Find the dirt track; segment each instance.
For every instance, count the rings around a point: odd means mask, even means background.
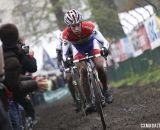
[[[155,83],[144,86],[125,87],[118,89],[113,89],[114,103],[108,105],[104,108],[105,118],[107,125],[107,129],[112,130],[141,130],[141,123],[160,123],[160,81],[159,83]],[[56,102],[56,103],[41,107],[37,108],[37,114],[40,118],[40,119],[39,123],[35,126],[34,130],[102,130],[100,119],[98,118],[96,113],[91,114],[86,117],[82,116],[82,114],[74,112],[71,97],[68,97],[64,99]]]

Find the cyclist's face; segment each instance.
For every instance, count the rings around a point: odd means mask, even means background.
[[[81,30],[81,23],[77,23],[79,24],[70,25],[71,29],[73,32],[73,33],[78,34],[80,34]]]

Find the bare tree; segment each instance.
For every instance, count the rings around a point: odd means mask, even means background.
[[[16,6],[13,11],[13,15],[15,16],[15,22],[18,23],[20,29],[24,36],[32,36],[39,37],[56,29],[57,29],[56,20],[54,13],[52,11],[52,6],[50,6],[50,2],[47,0],[40,1],[38,0],[30,0],[26,1],[18,0]]]
[[[56,30],[60,29],[61,31],[63,30],[65,26],[64,21],[64,12],[66,12],[66,10],[73,9],[83,10],[82,6],[84,6],[84,5],[83,1],[75,0],[74,1],[70,0],[29,0],[25,1],[23,0],[15,0],[15,7],[12,14],[13,14],[15,23],[17,23],[17,25],[19,28],[21,32],[24,37],[31,37],[36,41],[42,36],[48,33],[50,33]]]
[[[63,13],[63,8],[62,4],[63,6],[63,1],[57,0],[50,0],[51,3],[53,8],[53,12],[55,13],[56,19],[57,24],[60,30],[64,30],[63,29],[65,26],[63,21],[64,11]]]

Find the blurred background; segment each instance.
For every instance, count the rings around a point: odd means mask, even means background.
[[[72,9],[76,9],[81,12],[84,20],[91,21],[95,23],[104,36],[110,43],[111,54],[108,59],[108,74],[109,80],[113,86],[131,85],[137,83],[141,84],[160,80],[160,75],[159,71],[160,61],[159,54],[160,56],[160,10],[159,8],[160,4],[160,0],[99,0],[101,1],[93,0],[25,0],[1,0],[0,3],[1,6],[0,11],[0,24],[7,23],[15,23],[19,28],[21,37],[22,37],[27,45],[29,45],[32,50],[34,50],[34,55],[37,60],[38,70],[33,76],[38,75],[42,75],[47,77],[52,90],[66,86],[62,75],[57,66],[56,59],[56,45],[59,41],[59,37],[60,33],[64,28],[65,26],[63,18],[66,11]],[[68,93],[67,91],[63,90],[57,93],[62,96]],[[53,98],[55,94],[51,96],[45,96],[45,99],[49,100]],[[49,93],[46,95],[50,95]]]

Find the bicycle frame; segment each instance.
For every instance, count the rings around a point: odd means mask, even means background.
[[[99,79],[97,70],[95,66],[95,65],[91,59],[90,58],[87,62],[86,60],[87,68],[88,75],[88,79],[90,83],[91,84],[92,83],[92,79],[93,79],[97,82],[96,83],[100,84],[97,86],[100,86],[98,89],[101,97],[99,98],[104,98],[103,94],[102,93],[102,87]],[[92,88],[90,88],[92,96],[92,97],[96,97],[95,96],[94,94],[95,94],[94,91],[93,85],[91,85],[89,86]]]
[[[93,56],[89,56],[87,52],[86,54],[86,57],[82,58],[83,59],[73,61],[73,63],[75,63],[85,61],[87,67],[88,77],[90,79],[94,78],[96,81],[100,83],[99,76],[98,78],[98,73],[95,66],[94,62],[91,60],[94,58],[102,56],[100,55],[102,54],[98,54]]]
[[[102,93],[100,81],[98,77],[98,73],[95,67],[95,65],[91,59],[101,56],[100,54],[95,55],[93,56],[89,56],[87,52],[86,55],[83,59],[82,59],[74,61],[73,62],[75,63],[83,61],[85,61],[86,65],[87,65],[88,79],[89,81],[92,98],[95,100],[93,101],[96,107],[98,115],[99,114],[101,118],[101,120],[103,127],[104,130],[106,129],[106,125],[103,113],[102,106],[101,102],[104,97]]]

